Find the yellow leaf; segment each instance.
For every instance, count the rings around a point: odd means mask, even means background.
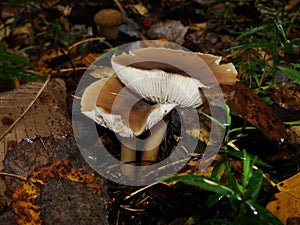
[[[39,196],[41,192],[39,188],[33,183],[29,181],[26,181],[16,188],[12,196],[13,198],[13,202],[12,206],[15,213],[15,219],[18,225],[38,225],[42,224],[41,220],[40,219],[40,215],[41,211],[40,206],[36,205],[33,203],[35,199]]]
[[[146,7],[140,2],[140,3],[133,6],[135,11],[139,14],[143,16],[148,13],[148,11]]]
[[[296,217],[300,217],[300,173],[299,173],[294,176],[286,180],[281,182],[276,185],[280,192],[274,195],[275,200],[269,202],[266,208],[279,218],[285,225],[287,221],[290,218]]]
[[[32,201],[37,198],[40,194],[41,191],[40,190],[36,185],[29,181],[27,181],[23,183],[15,189],[12,196],[14,200],[23,201]]]
[[[299,199],[300,199],[300,173],[297,173],[297,174],[286,180],[281,182],[276,185],[278,189],[282,192],[287,192],[287,193],[292,195]],[[300,213],[300,210],[299,211]]]

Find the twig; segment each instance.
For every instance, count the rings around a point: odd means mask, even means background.
[[[68,50],[70,51],[72,48],[76,47],[81,44],[91,41],[97,41],[104,42],[105,38],[96,37],[94,38],[90,38],[79,41],[74,44],[70,46]]]
[[[135,195],[142,192],[147,189],[154,186],[155,185],[159,184],[157,183],[163,183],[160,181],[156,181],[158,182],[155,182],[151,184],[141,188],[131,193],[124,198],[124,200],[128,200],[129,199]]]
[[[114,0],[115,3],[119,9],[122,15],[123,16],[127,16],[127,14],[123,7],[118,0]]]
[[[24,116],[30,109],[39,97],[46,87],[50,81],[51,76],[49,75],[48,75],[46,80],[41,88],[34,99],[32,101],[23,112],[11,125],[5,132],[1,134],[0,139],[1,140],[4,136],[5,138],[6,134],[10,132],[14,127]]]
[[[25,177],[20,175],[3,172],[0,172],[0,175],[2,175],[16,178],[21,180],[25,181],[29,180]]]

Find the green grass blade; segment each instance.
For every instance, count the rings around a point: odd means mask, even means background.
[[[224,185],[209,178],[201,176],[189,175],[184,175],[182,176],[173,176],[168,178],[163,182],[168,182],[179,181],[192,185],[202,188],[206,190],[211,191],[215,193],[219,194],[223,196],[232,197],[236,197],[237,193],[230,188]]]

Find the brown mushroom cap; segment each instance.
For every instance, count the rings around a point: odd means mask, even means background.
[[[237,81],[235,68],[231,63],[227,64],[219,65],[221,58],[216,56],[205,54],[162,48],[156,48],[150,47],[130,52],[130,54],[123,54],[112,57],[111,61],[113,69],[121,81],[129,88],[149,101],[163,103],[175,103],[182,107],[197,107],[202,104],[201,95],[197,89],[215,85],[219,82],[232,83]],[[193,74],[192,78],[189,74]],[[214,80],[209,78],[214,78]]]
[[[176,104],[153,104],[146,101],[127,88],[120,81],[115,75],[98,80],[87,87],[82,97],[81,106],[82,106],[81,111],[96,122],[101,125],[108,128],[124,137],[131,137],[141,135],[145,130],[149,129],[158,122],[176,106]]]
[[[122,15],[118,10],[112,9],[104,9],[100,11],[94,16],[94,22],[100,29],[99,33],[105,37],[106,39],[111,40],[118,38],[118,26],[121,24],[122,20]]]
[[[112,9],[103,9],[99,11],[99,12],[95,14],[94,19],[93,19],[95,24],[105,27],[113,27],[118,26],[121,24],[122,20],[122,15],[118,10]]]
[[[199,80],[203,83],[205,81],[200,78],[206,79],[206,75],[202,73],[206,72],[207,73],[209,69],[215,77],[219,83],[234,83],[238,81],[237,76],[237,71],[232,63],[220,64],[221,58],[222,57],[209,54],[205,54],[197,52],[187,52],[187,51],[162,48],[149,47],[130,52],[130,54],[123,54],[116,56],[112,57],[112,65],[114,70],[123,83],[128,84],[122,80],[123,76],[124,66],[128,69],[135,68],[139,70],[149,70],[158,69],[167,72],[175,73],[187,76],[191,76],[192,75],[185,72],[189,71],[189,73],[191,68],[195,68],[199,69],[197,72],[198,75],[193,77]],[[165,62],[173,62],[173,65],[168,64]],[[184,68],[187,70],[185,71],[179,68]]]

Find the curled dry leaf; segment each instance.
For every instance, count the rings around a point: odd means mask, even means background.
[[[256,94],[244,85],[240,83],[237,83],[233,85],[221,85],[221,88],[224,94],[226,101],[230,108],[233,115],[240,116],[248,122],[252,124],[274,140],[279,142],[283,140],[291,141],[291,137],[288,135],[286,127],[270,108],[267,104],[262,101]]]
[[[292,177],[286,180],[281,182],[276,185],[280,192],[274,195],[275,199],[275,200],[268,203],[267,208],[269,210],[275,215],[285,224],[287,224],[288,219],[291,218],[300,217],[300,172]]]
[[[83,184],[84,185],[89,188],[93,188],[97,190],[97,195],[101,195],[101,187],[99,183],[94,182],[94,174],[90,173],[86,173],[83,171],[76,170],[72,165],[69,160],[63,160],[65,161],[60,161],[49,163],[40,167],[38,167],[31,171],[28,177],[28,180],[24,182],[14,190],[12,197],[13,197],[13,209],[15,213],[15,219],[18,225],[24,225],[39,225],[43,223],[40,217],[41,211],[41,206],[35,205],[34,201],[40,196],[41,192],[40,185],[44,186],[48,182],[52,180],[60,179],[64,179]]]

